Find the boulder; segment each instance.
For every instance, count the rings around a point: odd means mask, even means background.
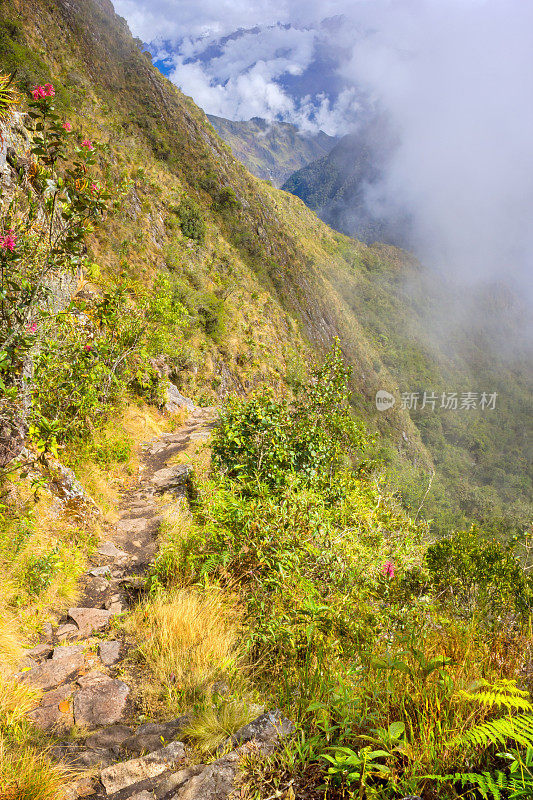
[[[165,410],[171,413],[176,413],[181,410],[184,409],[192,413],[196,410],[196,406],[192,400],[182,395],[178,390],[175,385],[169,382],[167,385],[167,400],[165,404]]]
[[[125,788],[136,784],[148,778],[156,777],[171,768],[175,762],[184,756],[185,750],[182,742],[175,741],[163,748],[146,756],[111,765],[102,771],[100,778],[107,794],[113,794]]]
[[[261,750],[265,753],[272,751],[280,740],[290,735],[294,732],[295,728],[291,721],[283,717],[279,710],[264,713],[251,722],[239,729],[228,741],[235,746],[254,740],[259,746]]]

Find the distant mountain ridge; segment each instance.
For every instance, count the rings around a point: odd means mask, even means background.
[[[299,197],[325,222],[338,231],[368,243],[379,241],[403,247],[409,247],[409,219],[405,216],[393,216],[391,212],[380,214],[369,201],[368,191],[380,181],[387,161],[394,147],[394,140],[385,121],[379,116],[364,123],[358,131],[344,136],[328,153],[298,170],[285,181],[281,188]]]
[[[309,134],[299,131],[295,125],[281,122],[270,122],[257,116],[247,121],[234,121],[212,115],[207,115],[210,122],[221,137],[231,148],[235,157],[245,165],[250,172],[260,178],[271,181],[273,185],[279,188],[293,173],[310,163],[327,155],[337,142],[338,138],[327,135],[322,130],[315,134]]]

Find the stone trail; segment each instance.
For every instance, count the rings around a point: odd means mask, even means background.
[[[172,504],[187,496],[190,468],[171,461],[193,441],[207,439],[214,424],[215,409],[196,409],[188,400],[192,414],[177,432],[164,434],[144,445],[138,486],[123,494],[120,519],[113,534],[99,544],[96,555],[81,583],[81,599],[55,627],[49,626],[44,642],[26,652],[18,678],[24,683],[42,689],[44,693],[39,706],[28,715],[35,725],[53,735],[59,743],[52,747],[52,755],[79,770],[91,770],[68,789],[68,800],[226,800],[233,791],[240,757],[244,749],[253,747],[267,753],[279,739],[292,731],[292,725],[277,712],[264,714],[234,735],[227,743],[232,750],[209,765],[188,765],[180,732],[189,717],[163,722],[146,723],[135,728],[125,723],[131,716],[131,687],[119,677],[120,664],[129,644],[115,637],[102,638],[114,616],[127,610],[157,552],[157,535],[166,506],[161,503],[161,495],[172,496]],[[81,738],[67,737],[74,725],[85,733]]]

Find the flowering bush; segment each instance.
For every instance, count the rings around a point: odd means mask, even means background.
[[[77,147],[71,140],[72,125],[61,119],[54,106],[55,89],[51,83],[32,89],[28,103],[29,128],[31,135],[30,158],[25,167],[17,172],[15,191],[0,220],[0,415],[4,421],[17,421],[16,426],[24,425],[29,409],[29,384],[32,368],[29,353],[35,345],[41,329],[54,324],[53,298],[55,287],[67,276],[79,276],[87,261],[85,239],[95,223],[106,211],[110,194],[96,180],[96,147],[86,139]]]

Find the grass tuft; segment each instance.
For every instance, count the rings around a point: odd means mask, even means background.
[[[226,701],[217,707],[213,706],[207,707],[198,713],[181,731],[182,735],[192,742],[201,755],[211,755],[230,737],[238,730],[257,716],[257,712],[248,704],[240,700]]]
[[[195,701],[204,696],[215,681],[232,676],[242,659],[239,649],[238,627],[241,615],[240,609],[213,586],[204,597],[191,590],[179,589],[167,595],[159,596],[141,606],[131,614],[126,623],[128,631],[137,636],[139,642],[138,655],[150,670],[151,678],[148,685],[143,688],[144,699],[159,697],[169,711],[179,712],[186,703]],[[146,630],[151,633],[147,639]]]
[[[38,752],[30,746],[15,750],[10,748],[4,740],[0,737],[0,797],[4,800],[63,800],[66,796],[65,792],[66,782],[71,776],[70,771],[62,765],[53,763],[45,752]]]

